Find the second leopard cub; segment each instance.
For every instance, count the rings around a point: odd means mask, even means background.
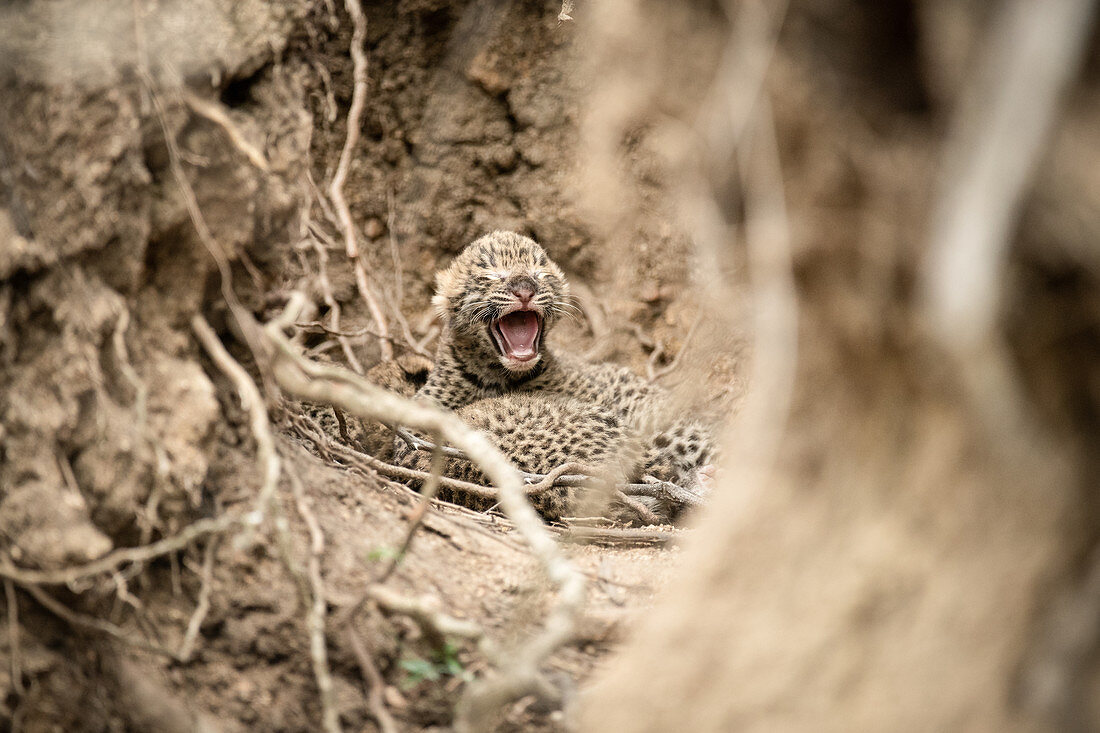
[[[694,489],[707,485],[714,452],[709,432],[697,422],[677,416],[667,394],[621,366],[589,363],[551,348],[547,338],[556,321],[571,307],[568,285],[561,270],[535,241],[516,233],[497,231],[475,240],[436,276],[437,292],[432,301],[444,325],[431,372],[416,396],[457,411],[466,421],[493,436],[501,450],[526,471],[545,473],[564,462],[576,461],[599,467],[617,480],[638,481],[647,475]],[[564,487],[536,501],[536,508],[549,519],[576,511],[576,493]],[[427,464],[425,454],[411,455],[401,443],[396,449],[397,459],[409,465]],[[471,468],[452,460],[446,472],[457,478],[473,478]],[[446,498],[481,509],[483,502],[454,492]]]

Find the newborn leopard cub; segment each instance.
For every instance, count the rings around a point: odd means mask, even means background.
[[[552,349],[547,338],[557,320],[573,307],[563,272],[531,238],[499,230],[474,241],[436,276],[437,290],[432,302],[444,325],[430,375],[415,397],[458,411],[466,421],[493,436],[501,450],[525,470],[543,474],[561,463],[575,461],[599,467],[618,480],[638,481],[647,475],[694,489],[708,488],[714,451],[708,431],[698,422],[677,417],[666,393],[624,368],[608,364],[593,364]],[[577,510],[577,493],[564,487],[539,500],[538,510],[549,519]],[[425,454],[413,455],[399,440],[394,453],[406,465],[426,466]],[[449,496],[453,501],[483,509],[476,497]],[[450,461],[447,474],[459,479],[465,469]]]

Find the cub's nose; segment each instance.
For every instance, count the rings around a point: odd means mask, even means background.
[[[529,302],[534,297],[537,287],[535,281],[529,277],[524,276],[511,281],[509,285],[511,292],[525,304]]]

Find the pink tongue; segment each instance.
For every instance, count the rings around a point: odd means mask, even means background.
[[[538,319],[535,313],[530,311],[516,311],[505,316],[499,320],[498,326],[506,347],[505,351],[509,356],[520,358],[533,356],[535,352],[535,343],[539,330]]]

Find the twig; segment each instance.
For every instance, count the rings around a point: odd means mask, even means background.
[[[621,488],[628,496],[643,496],[657,498],[669,504],[683,507],[690,506],[694,507],[701,506],[705,503],[704,498],[697,493],[670,482],[659,480],[650,476],[645,476],[644,483],[627,485]]]
[[[359,453],[350,448],[346,454],[340,453],[341,445],[331,440],[315,421],[306,415],[298,414],[291,418],[292,424],[302,438],[314,442],[318,451],[329,460],[335,462],[334,457],[337,453],[349,463],[350,467],[378,480],[415,501],[419,499],[420,494],[408,485],[376,470],[360,458],[373,458],[365,454]],[[512,528],[506,518],[491,515],[460,505],[434,499],[431,504],[439,513],[473,531],[478,532],[519,552],[526,552],[522,544],[512,540],[510,536],[502,533]]]
[[[7,609],[8,633],[10,654],[9,665],[9,671],[12,682],[12,686],[18,696],[22,697],[25,691],[22,678],[21,650],[18,611],[18,601],[13,582],[9,578],[4,578],[4,586]]]
[[[191,320],[192,329],[214,363],[234,384],[243,407],[248,412],[251,430],[257,445],[257,459],[260,465],[262,474],[261,484],[255,503],[256,516],[251,524],[258,525],[264,521],[265,513],[271,508],[281,473],[281,465],[272,434],[266,405],[255,383],[241,365],[227,351],[214,331],[203,317],[197,314]],[[251,330],[253,325],[250,319],[241,324],[244,330]]]
[[[68,585],[93,576],[113,571],[123,564],[143,563],[183,549],[204,536],[222,532],[237,524],[256,524],[255,513],[228,513],[216,518],[197,520],[186,527],[177,534],[150,544],[116,550],[92,562],[51,570],[42,570],[22,568],[13,565],[6,559],[0,561],[0,577],[8,578],[25,587],[32,585]]]
[[[386,320],[381,308],[370,288],[364,265],[361,256],[352,261],[357,288],[366,303],[378,330],[380,334],[379,345],[382,361],[389,361],[393,359],[393,349]]]
[[[201,578],[201,586],[196,607],[188,623],[184,637],[176,656],[180,662],[186,663],[190,660],[201,626],[210,608],[210,596],[212,587],[214,559],[218,541],[218,537],[214,537],[207,543],[204,553]]]
[[[404,539],[390,563],[377,581],[380,584],[385,582],[393,573],[410,548],[415,534],[439,488],[441,475],[443,470],[444,456],[438,437],[434,439],[436,447],[432,452],[429,471],[430,475],[421,491],[422,497],[411,515]]]
[[[122,307],[120,311],[112,337],[112,344],[119,370],[134,391],[134,408],[136,415],[136,434],[140,436],[146,435],[145,427],[147,420],[147,402],[148,390],[134,368],[130,359],[125,339],[125,333],[129,326],[130,318],[129,309]]]
[[[640,502],[633,498],[627,495],[621,490],[616,490],[615,494],[619,501],[632,510],[642,522],[648,525],[659,525],[664,523],[657,516]]]
[[[338,713],[335,702],[335,692],[327,655],[325,626],[326,606],[326,597],[320,562],[324,553],[324,537],[321,527],[310,507],[297,472],[291,469],[287,473],[297,509],[306,524],[310,539],[307,573],[310,593],[307,623],[310,640],[310,651],[315,678],[318,686],[322,708],[323,728],[329,733],[336,733],[341,730]]]
[[[398,729],[395,722],[385,705],[383,691],[385,683],[374,662],[365,644],[352,624],[348,623],[345,627],[352,649],[358,661],[363,677],[367,684],[368,706],[371,715],[379,726],[381,733],[397,733]]]
[[[395,433],[411,450],[435,452],[437,449],[445,456],[462,460],[469,460],[464,453],[452,447],[443,445],[437,445],[433,442],[422,439],[403,427],[396,427]]]
[[[560,532],[559,537],[564,542],[579,544],[605,544],[612,545],[635,544],[654,544],[659,545],[678,544],[682,539],[683,531],[670,531],[650,529],[626,529],[571,526]]]
[[[318,279],[322,289],[322,296],[329,310],[332,325],[330,330],[317,322],[326,332],[336,335],[338,341],[350,366],[359,374],[363,374],[364,370],[347,339],[347,334],[340,333],[340,326],[341,308],[334,296],[327,272],[328,255],[321,243],[311,238],[310,242],[318,257],[319,263]]]
[[[407,481],[412,480],[423,482],[430,480],[430,473],[387,463],[370,455],[338,443],[328,443],[325,448],[330,452],[336,454],[353,465],[369,473],[381,474],[390,478]],[[495,500],[499,495],[493,488],[446,477],[440,477],[440,487],[466,492],[478,497]],[[311,439],[316,440],[316,436],[310,435]]]
[[[391,335],[382,335],[376,330],[369,327],[364,327],[350,331],[340,330],[335,326],[327,326],[318,320],[293,324],[296,328],[319,333],[324,333],[335,336],[350,338],[358,338],[367,335],[373,336],[380,339],[388,340],[398,345],[398,339]]]
[[[107,621],[73,611],[45,592],[34,583],[20,583],[24,590],[41,605],[55,615],[74,626],[89,628],[109,635],[128,645],[176,660],[176,653],[162,646],[131,637],[118,626]]]
[[[435,323],[432,323],[422,339],[418,341],[416,345],[418,349],[426,353],[430,353],[428,350],[428,344],[437,337],[441,332],[439,325]]]
[[[157,643],[163,644],[163,638],[157,626],[149,620],[145,607],[141,600],[129,592],[127,582],[127,573],[113,571],[111,575],[115,586],[116,601],[129,605],[133,611],[133,617],[143,635],[148,639],[155,639]],[[131,567],[131,572],[143,567],[136,565]]]
[[[438,648],[441,647],[446,636],[451,636],[475,640],[481,640],[485,632],[475,623],[454,618],[443,613],[428,598],[414,599],[402,595],[378,583],[374,583],[367,587],[366,596],[388,612],[406,615],[415,621],[428,638],[436,640],[432,644]]]
[[[582,282],[577,281],[570,284],[574,297],[582,312],[592,334],[593,339],[598,345],[606,342],[606,336],[609,331],[602,305],[589,286]]]
[[[249,142],[221,105],[202,98],[189,91],[183,90],[182,95],[183,99],[189,108],[197,114],[222,128],[230,141],[249,161],[253,166],[262,171],[266,172],[270,169],[268,163],[262,152]]]
[[[342,411],[333,405],[332,410],[337,421],[338,431],[342,440],[346,443],[351,443],[352,439],[349,432],[346,419]]]
[[[365,302],[379,332],[388,336],[389,331],[385,316],[369,286],[358,245],[356,231],[343,191],[352,158],[360,136],[361,118],[365,106],[368,87],[367,58],[364,48],[366,37],[366,21],[359,0],[345,0],[345,6],[353,23],[353,33],[350,49],[353,65],[353,96],[347,119],[347,131],[337,168],[329,187],[329,194],[345,238],[346,254],[353,266],[357,287]],[[393,359],[392,347],[386,339],[379,342],[383,362]]]
[[[403,312],[403,268],[396,233],[396,215],[394,199],[394,192],[391,187],[387,192],[387,233],[390,251],[394,272],[394,312],[406,343],[411,350],[421,356],[431,358],[430,354],[413,336],[408,321]]]

